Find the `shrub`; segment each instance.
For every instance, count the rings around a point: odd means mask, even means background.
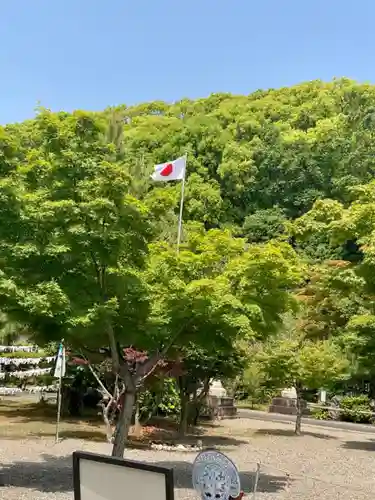
[[[312,408],[311,411],[311,417],[317,420],[330,420],[330,417],[329,410],[321,408]]]
[[[370,423],[373,419],[372,414],[372,410],[369,398],[365,394],[360,396],[348,397],[344,397],[341,401],[340,406],[342,410],[340,413],[340,419],[343,421],[359,423]]]
[[[180,411],[180,400],[179,393],[175,379],[165,379],[156,383],[155,383],[149,388],[141,392],[138,396],[138,402],[140,413],[140,417],[141,421],[146,421],[154,415],[166,416],[177,415]]]

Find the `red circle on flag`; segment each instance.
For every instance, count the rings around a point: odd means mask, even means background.
[[[160,175],[163,176],[167,177],[168,176],[172,173],[173,169],[173,167],[172,163],[169,163],[161,170]]]

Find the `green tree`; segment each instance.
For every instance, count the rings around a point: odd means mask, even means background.
[[[279,237],[286,231],[286,224],[287,220],[282,210],[276,207],[271,209],[259,210],[252,214],[245,217],[243,228],[245,234],[249,242],[257,242],[255,243],[264,242]]]
[[[147,246],[152,234],[146,206],[129,194],[130,178],[125,169],[113,160],[114,146],[105,142],[106,124],[87,113],[77,112],[72,115],[42,111],[34,124],[43,139],[38,147],[30,150],[25,160],[0,181],[0,198],[2,203],[1,232],[1,253],[2,267],[0,289],[1,300],[5,311],[30,325],[39,343],[64,338],[68,344],[87,350],[108,346],[111,353],[113,371],[124,381],[128,404],[124,404],[114,444],[114,454],[120,454],[124,441],[123,435],[130,420],[137,380],[145,374],[131,374],[118,346],[131,344],[146,327],[149,306],[147,287],[140,274],[147,258]]]
[[[95,113],[51,113],[40,109],[36,119],[0,128],[0,262],[0,308],[13,321],[26,324],[39,343],[62,338],[94,358],[100,346],[111,350],[114,372],[120,373],[129,394],[120,422],[125,422],[117,436],[117,454],[125,442],[132,398],[164,351],[176,352],[204,331],[206,340],[222,351],[239,337],[263,339],[279,330],[282,315],[296,305],[289,291],[300,284],[301,266],[295,253],[285,241],[291,223],[298,216],[290,241],[300,255],[315,263],[330,259],[345,261],[347,268],[326,270],[325,264],[317,269],[315,281],[307,287],[312,313],[307,320],[317,339],[337,335],[369,371],[373,323],[373,185],[359,186],[373,179],[375,87],[342,79],[327,83],[316,81],[277,90],[259,91],[245,97],[214,93],[206,99],[184,100],[171,104],[156,101],[131,107],[120,106]],[[153,164],[180,156],[183,151],[189,154],[184,218],[185,240],[178,260],[175,251],[180,186],[172,183],[153,185],[148,178]],[[131,345],[154,354],[131,373],[120,348]],[[229,236],[228,228],[248,241]],[[192,222],[199,222],[200,230],[191,231]]]
[[[21,341],[21,339],[26,339],[30,337],[32,338],[32,334],[28,329],[27,325],[19,323],[13,320],[6,314],[0,312],[0,342],[6,345],[13,345],[16,343]]]
[[[288,291],[301,280],[301,268],[297,257],[289,245],[268,243],[247,248],[244,240],[233,237],[228,230],[212,230],[205,232],[201,226],[191,225],[186,228],[186,241],[181,248],[178,256],[174,248],[165,243],[154,243],[151,247],[150,266],[147,272],[154,299],[153,304],[153,315],[156,323],[174,343],[170,350],[170,357],[173,353],[176,359],[183,359],[180,381],[181,399],[181,430],[185,432],[188,419],[187,405],[193,395],[192,407],[196,406],[196,395],[199,384],[204,386],[201,396],[207,391],[210,379],[217,376],[227,377],[234,376],[242,367],[243,354],[237,342],[258,338],[263,339],[277,331],[282,321],[282,315],[295,306],[295,301]]]
[[[247,216],[255,215],[258,210],[274,210],[277,206],[288,219],[298,217],[305,213],[317,199],[328,198],[348,202],[348,187],[371,181],[373,174],[373,124],[375,104],[374,86],[353,82],[346,78],[330,82],[314,81],[287,88],[256,92],[247,96],[233,96],[229,94],[213,94],[207,98],[194,101],[185,99],[171,105],[157,101],[132,107],[121,107],[117,110],[124,124],[124,133],[122,146],[124,163],[141,188],[137,192],[143,196],[149,191],[148,181],[144,182],[141,173],[145,166],[178,156],[186,150],[189,155],[188,166],[186,215],[190,220],[205,221],[207,228],[232,224],[242,227]],[[17,128],[17,136],[24,142],[28,126],[22,124],[22,133]],[[109,116],[113,110],[108,110],[104,113]],[[170,190],[169,185],[161,189]]]
[[[373,338],[375,333],[373,329],[375,314],[373,295],[375,289],[374,270],[374,244],[375,227],[373,214],[375,213],[375,182],[350,189],[351,204],[345,206],[334,200],[321,200],[316,202],[311,210],[295,222],[294,230],[297,237],[304,238],[310,234],[326,234],[334,245],[353,250],[346,253],[346,260],[337,261],[320,268],[319,277],[309,287],[312,292],[310,300],[315,320],[315,331],[321,334],[338,336],[342,344],[353,356],[359,373],[374,380],[373,360],[375,355]]]
[[[302,389],[318,389],[329,386],[346,375],[349,364],[346,357],[342,353],[338,346],[329,340],[307,340],[300,326],[294,321],[288,321],[282,334],[267,343],[257,356],[257,361],[261,364],[265,379],[265,382],[279,389],[292,386],[296,392],[296,411],[295,434],[300,435],[303,409],[302,400]]]
[[[209,393],[210,384],[213,379],[232,379],[242,372],[245,364],[245,354],[236,341],[223,346],[222,350],[207,348],[193,342],[189,343],[182,348],[180,352],[180,374],[177,378],[180,392],[180,430],[181,434],[185,434],[189,423],[196,425]]]
[[[246,217],[256,216],[258,210],[274,211],[276,206],[288,219],[302,216],[317,199],[330,198],[343,202],[348,202],[348,187],[368,182],[373,178],[373,162],[375,91],[372,85],[356,83],[345,78],[326,83],[318,80],[286,88],[255,92],[247,96],[233,96],[229,94],[213,94],[206,99],[190,100],[184,99],[172,104],[157,101],[130,107],[123,105],[92,114],[96,121],[106,124],[105,141],[112,144],[110,159],[123,166],[126,171],[131,173],[131,188],[128,192],[143,200],[154,189],[148,178],[149,168],[154,164],[178,156],[183,152],[189,153],[186,193],[186,218],[204,222],[208,228],[229,224],[242,227]],[[21,124],[9,125],[3,131],[4,166],[9,166],[26,160],[30,150],[41,148],[46,138],[43,131],[34,120],[30,120]],[[171,186],[155,187],[158,191],[171,190]],[[178,212],[178,196],[173,209]]]
[[[256,404],[269,404],[271,399],[275,392],[275,389],[271,387],[267,387],[265,376],[261,363],[258,358],[259,354],[267,343],[267,338],[266,341],[262,341],[246,343],[242,342],[241,345],[245,358],[243,364],[242,371],[232,382],[231,386],[233,396],[240,400],[251,403],[252,408]]]
[[[137,392],[165,354],[194,338],[214,349],[222,350],[236,338],[261,334],[276,326],[280,315],[289,307],[288,288],[299,279],[295,254],[285,247],[271,245],[245,250],[245,241],[233,238],[228,231],[213,230],[206,234],[203,227],[192,233],[178,257],[174,245],[158,242],[153,244],[148,259],[148,245],[154,236],[152,221],[157,217],[156,212],[151,216],[147,205],[130,194],[135,189],[121,154],[129,145],[123,144],[115,130],[108,133],[107,121],[94,114],[80,112],[55,114],[41,110],[35,122],[34,146],[0,182],[1,216],[0,220],[2,269],[0,284],[0,304],[4,311],[29,325],[40,344],[63,338],[75,349],[81,349],[94,363],[99,350],[105,348],[110,354],[113,373],[123,382],[124,400],[116,431],[113,454],[120,457],[123,453]],[[124,357],[122,347],[131,346],[150,352],[147,358],[130,366]],[[116,143],[108,143],[109,137]]]

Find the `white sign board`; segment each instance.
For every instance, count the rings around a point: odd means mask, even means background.
[[[73,452],[73,461],[74,500],[121,500],[127,498],[131,499],[174,500],[173,470],[142,462],[125,460],[113,457],[83,452]]]

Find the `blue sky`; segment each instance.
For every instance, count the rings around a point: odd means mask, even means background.
[[[249,93],[259,88],[279,87],[317,78],[328,80],[334,77],[346,76],[361,81],[375,82],[375,34],[373,26],[375,18],[375,0],[363,0],[157,0],[2,0],[0,17],[0,31],[2,38],[0,53],[1,74],[0,83],[0,123],[19,121],[33,116],[37,103],[55,110],[89,109],[94,110],[121,103],[131,104],[158,99],[173,101],[183,97],[202,97],[214,92]]]

